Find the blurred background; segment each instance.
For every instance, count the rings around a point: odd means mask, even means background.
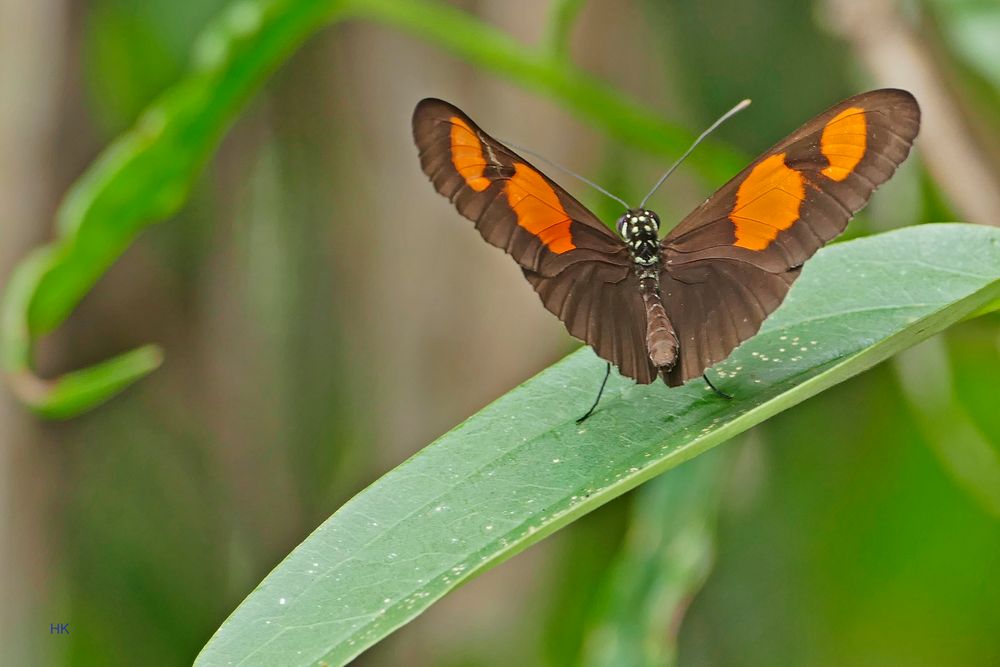
[[[230,611],[302,539],[352,495],[482,406],[567,353],[577,345],[541,306],[513,263],[485,243],[431,188],[419,168],[408,125],[412,107],[425,95],[452,100],[490,131],[591,177],[629,200],[640,198],[667,164],[608,139],[553,102],[450,57],[433,45],[381,25],[349,21],[317,34],[276,72],[235,122],[180,215],[145,232],[39,352],[39,371],[50,376],[153,340],[166,348],[165,366],[117,399],[71,422],[40,422],[0,389],[0,665],[187,665]],[[362,665],[650,664],[649,658],[610,657],[604,639],[624,622],[663,664],[702,665],[1000,665],[1000,481],[992,474],[1000,457],[1000,316],[971,321],[770,421],[712,453],[721,472],[700,524],[697,565],[705,584],[652,620],[621,619],[616,594],[641,575],[657,582],[655,558],[633,567],[635,534],[670,527],[669,495],[652,483],[604,507],[461,589],[357,660]],[[572,62],[695,133],[743,96],[755,105],[719,131],[719,139],[749,154],[759,152],[841,97],[883,85],[914,91],[926,114],[916,154],[848,231],[853,236],[930,221],[1000,222],[1000,7],[994,0],[701,0],[584,2],[570,38]],[[0,282],[31,248],[50,239],[59,199],[97,154],[184,71],[195,38],[224,0],[0,0]],[[530,45],[542,38],[551,8],[546,1],[451,3]],[[701,183],[690,171],[677,175],[652,202],[665,221],[676,221],[720,183]],[[609,220],[616,212],[591,192],[559,179]],[[49,623],[70,623],[70,636],[50,636]],[[689,463],[666,477],[695,475]]]

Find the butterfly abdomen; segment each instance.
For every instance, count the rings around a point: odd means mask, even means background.
[[[678,356],[679,342],[673,326],[668,317],[662,301],[659,285],[660,261],[659,218],[654,212],[641,208],[628,210],[617,220],[616,227],[630,251],[635,275],[638,279],[646,316],[646,350],[650,360],[661,374],[668,372],[675,364]]]
[[[665,311],[656,281],[651,279],[645,279],[640,282],[640,288],[646,311],[646,345],[650,360],[661,371],[668,371],[675,365],[678,355],[679,343],[674,329]]]

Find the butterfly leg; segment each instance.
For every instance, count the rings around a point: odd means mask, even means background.
[[[586,420],[595,410],[600,400],[610,374],[610,362],[606,366],[606,372],[595,401],[585,414],[576,420],[576,423],[579,424]]]
[[[713,392],[719,396],[728,400],[732,400],[733,396],[722,391],[715,386],[708,377],[707,373],[703,373],[702,377]]]

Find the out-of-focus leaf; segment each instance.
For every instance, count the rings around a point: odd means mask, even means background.
[[[172,58],[155,27],[130,11],[115,3],[97,3],[89,14],[86,45],[88,84],[97,118],[109,129],[120,130],[135,119],[138,114],[171,80],[179,68],[179,61]]]
[[[1000,454],[967,413],[955,393],[949,363],[943,341],[935,338],[901,354],[895,364],[906,398],[913,408],[913,418],[944,468],[960,486],[979,502],[984,509],[996,518],[1000,519]]]
[[[135,120],[139,113],[183,73],[189,45],[204,25],[225,6],[225,0],[203,0],[197,3],[178,3],[172,0],[147,0],[137,3],[127,0],[96,0],[88,5],[84,48],[88,93],[98,121],[109,130],[120,131]]]
[[[593,624],[585,640],[582,664],[600,667],[607,665],[671,665],[676,663],[676,635],[689,602],[708,576],[714,558],[715,526],[724,478],[728,468],[724,449],[698,457],[670,474],[651,481],[638,491],[626,540],[619,558],[604,583],[606,606]]]
[[[17,267],[4,294],[0,347],[4,368],[23,402],[43,416],[71,416],[98,404],[157,367],[160,354],[154,347],[126,353],[91,368],[72,372],[47,382],[34,377],[31,365],[32,342],[57,327],[143,228],[176,212],[185,201],[191,185],[224,131],[251,92],[310,32],[327,21],[341,3],[294,0],[252,1],[236,2],[207,29],[196,46],[194,60],[187,76],[144,112],[133,129],[119,137],[71,188],[57,214],[57,239]]]
[[[455,587],[508,558],[598,506],[744,430],[869,367],[989,305],[1000,305],[1000,229],[954,224],[915,227],[828,247],[810,261],[782,307],[765,323],[763,330],[713,371],[723,388],[737,398],[725,402],[697,381],[671,391],[658,384],[643,387],[621,378],[611,380],[602,408],[580,427],[575,422],[604,370],[589,348],[575,353],[485,408],[359,494],[322,525],[269,575],[221,627],[197,659],[199,665],[343,664],[412,618]]]

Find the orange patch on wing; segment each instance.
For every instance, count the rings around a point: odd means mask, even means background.
[[[735,226],[735,246],[757,251],[766,249],[782,230],[790,228],[799,218],[800,208],[805,197],[804,178],[799,172],[786,166],[784,152],[767,157],[754,167],[738,188],[734,207],[728,217]]]
[[[831,180],[842,181],[846,179],[864,156],[866,150],[867,126],[863,108],[849,107],[838,114],[825,125],[821,136],[820,149],[830,164],[820,172]]]
[[[469,187],[478,192],[482,192],[490,186],[491,182],[483,173],[487,164],[483,151],[481,142],[475,133],[463,119],[457,116],[453,116],[449,119],[452,125],[450,135],[451,144],[450,149],[452,163]]]
[[[519,225],[541,240],[550,251],[559,254],[575,248],[570,232],[571,220],[560,202],[556,193],[540,174],[526,164],[516,163],[514,167],[515,173],[507,182],[505,191],[509,204],[515,213]]]

